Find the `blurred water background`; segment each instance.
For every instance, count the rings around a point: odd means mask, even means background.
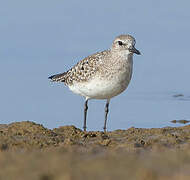
[[[109,48],[115,36],[122,34],[132,34],[136,39],[136,48],[140,50],[142,54],[141,56],[134,56],[134,67],[133,78],[126,92],[111,100],[108,124],[108,130],[121,129],[125,129],[132,126],[139,127],[150,127],[181,126],[178,124],[173,124],[169,121],[176,119],[190,119],[190,113],[189,108],[190,100],[190,87],[189,83],[190,71],[189,72],[190,64],[190,25],[189,21],[190,17],[190,1],[184,0],[183,2],[175,0],[173,1],[153,1],[149,0],[145,1],[126,1],[122,0],[114,1],[89,1],[85,0],[81,1],[65,1],[35,0],[31,1],[19,0],[7,0],[1,2],[0,11],[0,77],[1,81],[0,90],[0,123],[10,123],[16,121],[30,120],[42,124],[46,127],[51,128],[66,125],[74,125],[82,129],[83,121],[83,109],[84,99],[78,95],[72,94],[64,84],[53,84],[48,81],[48,76],[57,73],[66,71],[78,61],[91,54]],[[95,100],[89,101],[89,107],[87,124],[88,130],[102,130],[104,118],[104,111],[105,101]]]

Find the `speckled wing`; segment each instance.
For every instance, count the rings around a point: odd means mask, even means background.
[[[108,52],[108,50],[105,51],[99,52],[90,56],[87,57],[79,62],[69,70],[66,72],[54,75],[49,77],[52,81],[60,82],[64,82],[67,85],[71,85],[75,82],[80,82],[87,81],[92,78],[93,78],[95,74],[98,70],[101,64],[103,56],[104,58]]]

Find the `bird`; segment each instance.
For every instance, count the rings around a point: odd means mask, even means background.
[[[70,69],[68,71],[50,76],[49,79],[54,82],[63,82],[70,90],[76,94],[83,96],[85,98],[84,109],[84,116],[83,129],[86,133],[87,112],[88,108],[88,101],[91,99],[97,99],[106,100],[105,111],[104,124],[103,128],[105,133],[107,128],[107,121],[109,109],[110,99],[122,93],[128,86],[132,76],[133,66],[133,54],[141,55],[140,51],[135,48],[136,41],[134,37],[128,34],[123,34],[118,36],[114,39],[110,48],[106,50],[90,55],[80,61]]]

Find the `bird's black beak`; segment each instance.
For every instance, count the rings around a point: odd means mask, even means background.
[[[138,55],[141,55],[140,51],[138,50],[133,46],[133,47],[129,49],[129,51]]]

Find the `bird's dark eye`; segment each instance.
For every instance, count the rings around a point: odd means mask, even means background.
[[[123,42],[122,41],[118,41],[118,43],[121,47],[123,44]]]

